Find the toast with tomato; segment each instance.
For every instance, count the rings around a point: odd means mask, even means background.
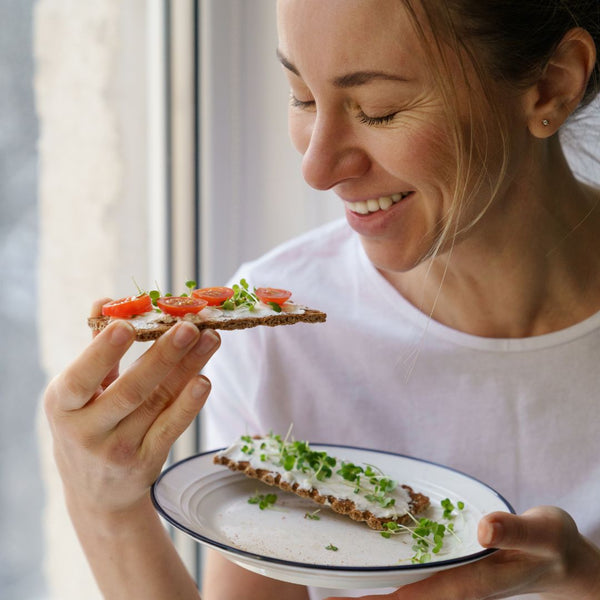
[[[101,330],[114,319],[126,319],[136,328],[136,341],[152,341],[161,336],[180,320],[185,320],[194,324],[200,329],[217,329],[224,330],[243,329],[259,326],[272,326],[287,325],[301,322],[308,323],[318,323],[326,321],[326,313],[291,302],[291,291],[266,287],[250,289],[246,281],[242,279],[239,284],[230,287],[216,287],[196,289],[193,281],[187,282],[188,292],[180,296],[162,295],[158,292],[141,292],[137,295],[123,298],[106,303],[102,308],[102,316],[88,318],[88,325],[95,331]]]

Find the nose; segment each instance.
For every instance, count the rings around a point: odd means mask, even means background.
[[[337,117],[317,114],[307,127],[305,138],[306,142],[302,162],[302,169],[303,177],[310,186],[319,190],[329,190],[341,182],[363,176],[370,169],[370,159],[367,152],[360,145],[353,135],[351,124],[346,123],[343,116]]]

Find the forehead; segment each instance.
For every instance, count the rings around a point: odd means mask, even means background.
[[[420,44],[411,19],[402,0],[277,0],[279,47],[282,54],[296,66],[302,75],[318,71],[332,76],[346,69],[369,69],[380,67],[408,70],[417,68],[419,63]]]

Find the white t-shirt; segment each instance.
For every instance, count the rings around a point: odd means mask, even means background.
[[[295,439],[374,448],[410,455],[447,465],[484,481],[506,498],[518,512],[543,504],[560,506],[572,515],[583,533],[600,545],[600,313],[563,331],[524,339],[487,339],[455,331],[430,319],[401,297],[370,263],[359,240],[344,221],[337,221],[285,244],[256,261],[243,265],[233,279],[244,277],[252,284],[291,289],[295,301],[328,312],[327,323],[316,325],[299,324],[275,328],[260,327],[242,332],[222,332],[222,346],[206,370],[214,386],[204,414],[206,426],[205,448],[225,447],[243,433],[286,433],[292,422]],[[311,590],[312,598],[322,598],[335,592]],[[351,596],[347,590],[337,594]]]

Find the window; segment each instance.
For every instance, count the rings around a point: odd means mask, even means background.
[[[42,575],[42,548],[31,540],[38,540],[42,527],[43,489],[38,459],[36,437],[36,412],[44,380],[37,349],[37,328],[36,275],[38,210],[36,194],[37,182],[37,125],[31,81],[33,76],[32,23],[33,0],[20,2],[4,3],[0,9],[1,34],[0,73],[2,92],[0,99],[0,136],[2,151],[0,166],[0,278],[3,288],[3,308],[0,318],[0,327],[3,350],[0,359],[0,536],[0,594],[4,600],[37,600],[44,597],[45,587]]]
[[[40,350],[47,377],[53,376],[72,360],[88,341],[84,318],[95,297],[130,293],[133,275],[141,285],[177,289],[190,277],[214,286],[225,282],[243,260],[253,259],[272,246],[311,227],[341,215],[341,204],[326,194],[315,194],[301,181],[300,158],[287,140],[287,86],[275,56],[276,40],[274,3],[270,0],[134,0],[124,3],[73,3],[67,0],[39,0],[36,12],[36,101],[40,122],[40,289],[43,297],[58,297],[66,291],[64,319],[59,323],[50,304],[41,306]],[[47,578],[51,593],[63,600],[99,599],[65,512],[59,480],[50,463],[51,447],[48,433],[43,427],[40,444],[48,495],[45,521]],[[175,540],[192,573],[198,566],[198,546],[177,534]],[[192,454],[198,447],[196,426],[174,448],[173,460]],[[145,349],[140,343],[129,360]]]

